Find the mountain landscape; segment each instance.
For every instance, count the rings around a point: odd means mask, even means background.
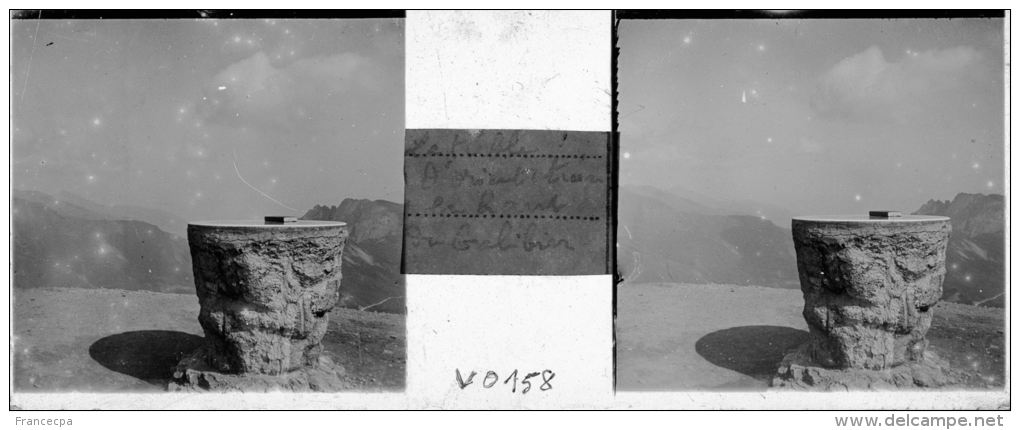
[[[944,283],[944,299],[953,302],[999,307],[1005,307],[1005,204],[1003,195],[992,195],[960,193],[951,201],[930,200],[914,213],[921,215],[932,215],[947,216],[951,218],[952,232],[947,252],[947,274]]]
[[[112,214],[98,212],[39,192],[15,191],[12,197],[13,284],[16,289],[48,287],[100,288],[188,293],[194,292],[190,255],[186,239],[166,232],[153,224],[142,221],[116,218]]]
[[[54,196],[59,200],[88,210],[102,215],[109,219],[142,221],[155,225],[162,230],[175,236],[185,238],[187,234],[187,221],[183,218],[166,211],[134,205],[103,205],[86,199],[69,192],[63,191]]]
[[[315,206],[301,218],[307,220],[342,221],[347,223],[349,230],[349,240],[344,250],[342,306],[360,309],[368,309],[394,313],[405,313],[404,276],[399,272],[402,250],[402,227],[403,207],[399,204],[382,200],[346,199],[338,206]]]
[[[804,302],[800,289],[788,214],[752,203],[726,203],[681,190],[664,191],[650,187],[623,186],[619,192],[618,269],[625,282],[618,287],[616,307],[616,387],[622,391],[765,391],[785,354],[807,341],[810,335],[802,313]],[[914,213],[952,217],[953,229],[947,252],[947,275],[944,282],[944,300],[937,304],[929,334],[930,350],[943,357],[962,378],[951,390],[999,390],[1006,383],[1004,301],[1004,196],[960,193],[951,201],[931,200]]]
[[[24,392],[83,391],[96,392],[163,391],[178,360],[202,343],[189,249],[182,220],[162,211],[138,207],[102,205],[71,194],[50,195],[42,192],[14,190],[11,199],[14,303],[13,332],[18,348],[12,362],[14,389]],[[323,341],[324,353],[345,369],[344,383],[351,391],[399,390],[404,384],[405,357],[403,279],[399,272],[402,206],[392,202],[346,199],[337,206],[315,206],[305,218],[344,220],[351,228],[350,238],[344,252],[340,305],[331,311],[330,328]],[[180,231],[176,235],[162,228]]]
[[[15,190],[12,197],[14,284],[16,288],[55,287],[104,288],[193,293],[190,253],[180,225],[186,222],[163,211],[135,207],[101,205],[64,192],[59,198],[41,192]],[[632,283],[658,282],[747,285],[799,289],[796,260],[786,214],[774,209],[765,210],[782,218],[738,211],[756,208],[753,203],[726,204],[682,190],[664,191],[644,186],[625,186],[620,190],[618,269],[625,280]],[[302,219],[346,221],[351,233],[344,253],[341,307],[396,313],[405,312],[404,279],[400,273],[402,205],[384,200],[345,199],[338,205],[316,205],[305,213]],[[930,200],[914,214],[951,216],[954,229],[948,249],[944,299],[951,302],[997,307],[1004,307],[1005,232],[1003,195],[961,194],[948,201]]]
[[[186,221],[160,210],[129,206],[106,206],[65,192],[58,197],[36,191],[12,190],[13,279],[15,289],[44,288],[97,288],[193,294],[194,288],[190,253],[185,235]],[[344,252],[341,306],[363,310],[404,313],[403,277],[400,272],[402,206],[393,202],[346,199],[338,206],[315,206],[303,218],[346,221],[352,232]]]
[[[129,291],[114,289],[40,288],[19,291],[14,298],[11,353],[12,389],[16,392],[164,392],[178,360],[203,344],[203,331],[197,319],[199,304],[195,294],[170,294],[148,291]],[[330,313],[329,328],[322,341],[323,353],[345,369],[343,384],[351,391],[390,391],[403,389],[405,378],[406,344],[404,315],[336,307]]]
[[[789,223],[789,215],[775,209],[754,209],[755,213],[740,213],[756,207],[753,203],[725,204],[687,192],[669,192],[643,186],[624,186],[620,192],[618,242],[618,269],[625,280],[631,283],[666,282],[697,284],[725,284],[797,289],[799,285],[795,256]],[[944,284],[944,299],[951,302],[1003,308],[1005,287],[1004,268],[1004,196],[960,193],[951,201],[931,200],[914,213],[952,217],[953,231],[947,253],[947,274]],[[766,216],[762,211],[777,215]]]
[[[796,261],[789,229],[777,226],[766,218],[760,216],[729,214],[723,209],[647,187],[623,187],[620,192],[618,239],[618,269],[625,280],[632,283],[665,282],[700,284],[713,283],[743,285],[758,285],[783,288],[798,288]]]

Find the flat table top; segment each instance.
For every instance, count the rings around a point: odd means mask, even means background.
[[[269,223],[259,220],[216,220],[214,221],[201,221],[189,222],[188,226],[207,227],[225,227],[262,228],[276,229],[280,228],[339,227],[346,226],[346,222],[301,220],[295,222],[277,223]]]
[[[792,218],[795,221],[817,223],[851,223],[855,224],[864,223],[913,223],[940,222],[949,221],[950,218],[942,216],[910,215],[905,215],[897,217],[874,217],[866,215],[819,215],[797,216]]]

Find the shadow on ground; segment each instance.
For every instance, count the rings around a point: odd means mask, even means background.
[[[125,332],[101,338],[89,347],[89,356],[107,369],[143,380],[151,384],[165,386],[171,377],[173,369],[182,357],[200,347],[203,341],[203,337],[177,331],[157,330],[146,330]]]
[[[698,339],[695,345],[696,352],[712,364],[741,373],[761,381],[769,381],[786,353],[808,341],[809,335],[807,331],[780,326],[757,325],[733,327],[713,332]]]

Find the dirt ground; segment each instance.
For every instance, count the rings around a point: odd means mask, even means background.
[[[617,389],[649,391],[765,390],[774,368],[785,352],[806,340],[807,328],[800,313],[803,303],[799,290],[717,285],[640,284],[620,286],[617,305]],[[15,392],[157,392],[165,390],[170,370],[183,355],[200,345],[202,333],[197,320],[198,305],[196,296],[136,291],[73,289],[16,290],[13,306],[13,388]],[[326,354],[345,367],[353,391],[401,391],[405,384],[406,346],[404,316],[336,308],[331,315],[331,327],[324,339]],[[931,348],[967,375],[967,385],[975,389],[994,389],[1004,386],[1004,317],[1003,310],[940,302],[929,335]]]
[[[619,287],[617,303],[617,389],[623,391],[765,391],[778,364],[786,352],[807,340],[807,327],[802,315],[803,301],[801,291],[748,286],[668,284],[624,284]],[[941,302],[935,309],[935,319],[928,335],[931,349],[950,362],[954,368],[966,373],[966,386],[975,389],[1000,389],[1004,382],[1004,310]]]
[[[202,331],[197,319],[199,307],[195,295],[99,289],[41,288],[15,291],[13,302],[13,388],[15,392],[155,392],[164,391],[172,369],[179,359],[202,343]],[[403,389],[405,378],[406,339],[403,315],[367,312],[336,308],[331,314],[330,329],[323,341],[326,353],[337,363],[343,365],[354,391],[399,391]]]

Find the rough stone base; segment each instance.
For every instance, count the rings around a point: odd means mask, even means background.
[[[205,392],[209,391],[226,392],[270,392],[279,391],[302,392],[337,392],[352,388],[351,384],[344,381],[345,370],[326,356],[319,356],[316,365],[277,375],[253,374],[229,374],[216,371],[207,364],[207,349],[203,347],[179,362],[175,369],[171,380],[168,385],[168,391]]]
[[[962,381],[960,373],[951,369],[948,363],[931,351],[926,351],[923,360],[900,365],[885,370],[835,369],[821,367],[812,361],[808,352],[807,344],[785,356],[770,384],[773,390],[834,391],[900,390],[909,389],[919,390],[957,388]]]

